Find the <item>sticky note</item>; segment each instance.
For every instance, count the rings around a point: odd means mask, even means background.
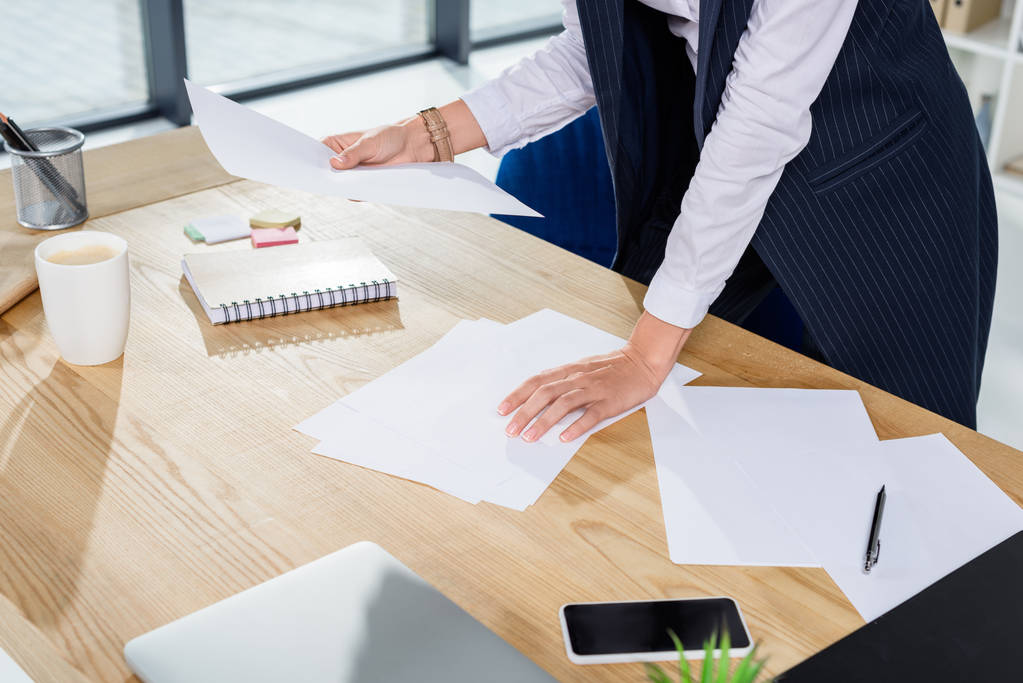
[[[212,244],[249,237],[251,229],[240,216],[233,215],[219,215],[195,219],[185,228],[186,234],[195,239],[192,233],[198,233],[207,244]]]
[[[189,224],[184,227],[184,231],[187,236],[194,241],[198,242],[206,240],[205,239],[204,235],[195,228],[192,224]]]
[[[257,248],[293,244],[298,242],[297,234],[294,228],[290,226],[285,228],[259,228],[251,230],[251,238],[253,246]]]
[[[291,226],[298,228],[301,224],[300,216],[294,213],[283,211],[276,209],[267,209],[256,214],[250,218],[250,224],[252,228],[284,228]]]

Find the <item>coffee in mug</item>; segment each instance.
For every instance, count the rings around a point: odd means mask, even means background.
[[[97,365],[110,362],[121,356],[126,345],[130,313],[130,287],[127,243],[119,236],[97,231],[80,231],[56,236],[40,243],[35,250],[35,264],[46,322],[64,361],[76,365]]]
[[[64,249],[47,256],[46,260],[52,263],[64,265],[89,265],[111,259],[117,255],[118,251],[108,246],[100,244],[87,244],[84,246],[73,249]]]

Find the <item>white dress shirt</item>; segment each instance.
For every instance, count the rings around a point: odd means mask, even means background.
[[[723,288],[754,233],[787,162],[803,150],[811,135],[810,107],[820,93],[846,37],[856,6],[856,0],[754,0],[748,26],[738,45],[713,127],[705,140],[700,159],[667,242],[665,259],[653,278],[644,301],[645,309],[657,318],[682,328],[697,326]],[[595,102],[575,1],[563,0],[565,29],[534,54],[462,97],[483,129],[491,153],[499,155],[553,132],[588,110]],[[698,0],[641,0],[647,5],[666,13],[670,32],[686,40],[689,59],[695,66],[698,49]]]

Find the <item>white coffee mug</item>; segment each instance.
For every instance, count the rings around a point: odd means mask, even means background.
[[[122,355],[127,339],[130,314],[129,266],[126,240],[112,234],[95,231],[81,231],[55,236],[40,243],[35,250],[35,264],[46,322],[65,362],[76,365],[97,365],[111,362]],[[49,262],[48,258],[59,252],[93,245],[112,249],[116,254],[105,260],[84,265],[68,265]]]

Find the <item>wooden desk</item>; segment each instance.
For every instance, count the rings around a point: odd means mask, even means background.
[[[87,202],[91,217],[96,218],[233,181],[234,177],[224,171],[210,154],[202,138],[194,128],[181,128],[138,140],[85,151],[83,159],[87,191]],[[0,314],[37,288],[33,257],[35,246],[41,241],[57,233],[25,229],[17,224],[11,170],[0,171]]]
[[[860,626],[861,620],[824,571],[812,569],[678,566],[669,562],[649,436],[642,410],[590,439],[536,505],[522,513],[482,503],[474,507],[430,488],[313,455],[313,441],[291,426],[430,345],[461,318],[485,316],[507,322],[544,307],[555,308],[624,337],[640,312],[644,287],[489,218],[467,214],[402,210],[313,196],[240,181],[93,220],[92,227],[124,235],[132,249],[133,319],[126,354],[113,364],[90,368],[65,365],[46,331],[37,292],[0,317],[0,593],[70,664],[96,680],[123,681],[129,674],[122,657],[123,643],[139,634],[361,539],[375,540],[483,622],[563,681],[642,681],[639,665],[577,667],[564,654],[556,610],[563,602],[715,594],[735,595],[776,673]],[[269,205],[302,213],[304,235],[317,240],[359,233],[400,278],[401,300],[219,327],[209,325],[180,274],[180,255],[191,248],[180,227],[191,216],[229,212],[246,213]],[[693,336],[679,360],[705,373],[699,384],[859,389],[882,439],[942,431],[1018,502],[1023,502],[1023,454],[712,317]],[[60,679],[47,671],[30,670],[42,680]],[[17,638],[10,647],[34,647]]]

